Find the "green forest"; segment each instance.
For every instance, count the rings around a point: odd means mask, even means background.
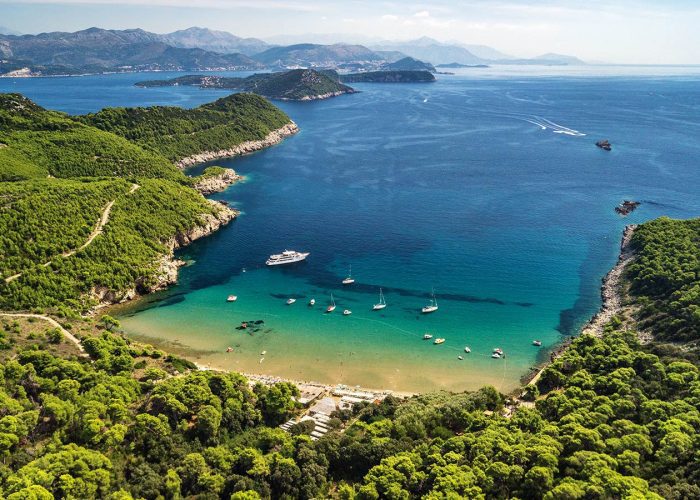
[[[232,148],[246,141],[260,140],[266,137],[270,132],[290,123],[289,117],[264,98],[254,94],[234,94],[229,96],[193,109],[186,109],[177,107],[159,106],[144,108],[108,108],[94,114],[90,114],[77,118],[82,122],[124,138],[149,150],[164,156],[174,162],[189,156],[206,151],[217,151]]]
[[[631,284],[630,289],[636,303],[640,305],[640,326],[653,332],[657,338],[669,340],[700,340],[700,219],[685,221],[672,220],[664,217],[644,224],[635,231],[632,242],[637,255],[635,262],[628,268]]]

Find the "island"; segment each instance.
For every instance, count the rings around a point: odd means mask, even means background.
[[[600,140],[596,142],[596,146],[606,151],[611,151],[612,147],[611,143],[607,139],[605,140]]]
[[[435,67],[431,64],[409,57],[405,57],[394,62],[383,64],[380,69],[384,71],[426,71],[435,72]]]
[[[145,88],[184,85],[196,86],[204,88],[228,89],[254,93],[268,98],[280,100],[303,101],[325,99],[345,94],[355,93],[354,89],[340,82],[335,71],[319,71],[312,69],[297,69],[284,72],[260,73],[243,78],[237,77],[226,77],[210,75],[188,75],[167,80],[153,80],[137,82],[136,86]]]
[[[436,81],[435,77],[431,72],[424,70],[412,71],[371,71],[358,73],[344,74],[339,75],[341,81],[345,83],[427,83]]]
[[[489,68],[489,66],[484,64],[473,64],[475,65],[462,64],[455,62],[450,63],[445,63],[436,65],[436,68],[461,69],[459,68]]]

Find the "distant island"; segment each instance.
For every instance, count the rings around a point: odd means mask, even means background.
[[[467,68],[488,68],[489,66],[485,64],[462,64],[455,62],[450,63],[436,65],[436,68],[446,68],[450,69]]]
[[[415,59],[411,57],[405,57],[400,60],[382,65],[381,70],[390,71],[426,71],[435,72],[435,68],[432,64]]]
[[[421,71],[372,71],[360,73],[344,74],[340,75],[340,80],[345,83],[422,83],[433,82],[437,79],[431,72],[423,70]]]
[[[147,88],[184,85],[197,86],[204,88],[228,89],[254,93],[272,99],[302,101],[324,99],[344,94],[355,93],[354,89],[340,82],[337,73],[330,71],[323,72],[310,69],[297,69],[284,72],[254,74],[246,78],[202,75],[188,75],[166,80],[154,80],[137,82],[135,86]]]

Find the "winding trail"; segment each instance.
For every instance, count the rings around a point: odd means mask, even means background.
[[[60,256],[64,258],[69,257],[89,246],[98,235],[102,234],[104,226],[109,222],[110,213],[113,206],[116,201],[116,199],[107,203],[102,212],[101,216],[93,230],[86,241],[78,248],[61,253]],[[21,272],[5,278],[5,282],[9,283],[22,276]],[[137,184],[133,184],[127,194],[131,194],[141,187]],[[40,265],[47,267],[53,262],[50,260]]]
[[[88,357],[79,339],[78,339],[71,333],[64,328],[54,319],[48,316],[38,314],[22,313],[0,313],[0,316],[4,317],[25,318],[34,318],[46,321],[55,327],[59,329],[66,339],[73,343],[79,350],[81,354],[80,355],[84,357]]]

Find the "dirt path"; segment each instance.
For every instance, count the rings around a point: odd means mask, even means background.
[[[0,316],[4,317],[27,318],[34,318],[46,321],[55,327],[59,329],[66,339],[73,343],[80,351],[82,357],[88,357],[80,341],[71,333],[64,328],[54,319],[44,315],[24,313],[0,313]]]
[[[101,216],[93,230],[84,244],[75,249],[61,253],[61,257],[69,257],[89,246],[98,235],[102,234],[104,226],[109,222],[110,212],[116,200],[111,200],[105,207],[102,212]],[[5,282],[8,283],[22,276],[22,272],[5,278]],[[141,186],[137,184],[133,184],[127,194],[134,193]],[[47,267],[53,262],[50,260],[42,264],[42,266]]]

